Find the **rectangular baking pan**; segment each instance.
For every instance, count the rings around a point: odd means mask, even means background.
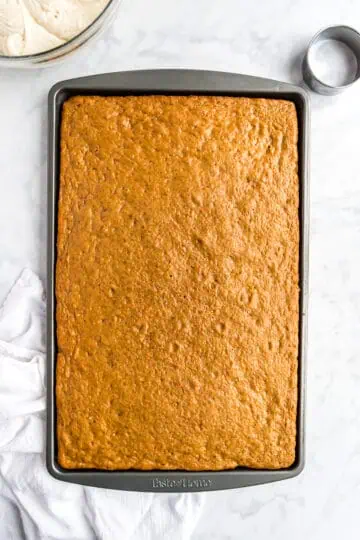
[[[180,70],[152,70],[112,73],[69,80],[56,84],[49,92],[48,141],[48,245],[47,288],[47,440],[46,459],[49,473],[59,480],[86,485],[124,490],[166,492],[188,492],[230,489],[287,479],[297,476],[304,468],[304,437],[305,375],[307,330],[309,201],[308,196],[309,101],[305,91],[299,87],[277,81],[236,74],[206,71]],[[301,227],[300,256],[300,291],[299,360],[296,459],[292,467],[280,470],[255,470],[240,467],[234,470],[207,472],[163,471],[105,471],[88,469],[68,470],[61,468],[57,461],[55,382],[55,371],[56,357],[55,280],[57,209],[59,178],[59,162],[60,126],[62,105],[70,96],[79,95],[91,95],[192,94],[259,97],[290,100],[296,104],[299,128],[300,223]]]

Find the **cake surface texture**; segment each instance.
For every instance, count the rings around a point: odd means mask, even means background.
[[[57,341],[56,390],[58,461],[63,468],[202,470],[224,470],[239,466],[274,469],[291,467],[295,459],[297,403],[299,300],[299,223],[298,130],[296,109],[293,102],[282,100],[210,96],[148,96],[115,97],[75,96],[64,103],[62,112],[56,274],[56,323]]]

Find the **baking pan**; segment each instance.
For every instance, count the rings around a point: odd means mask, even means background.
[[[112,73],[69,80],[56,84],[49,92],[48,143],[48,256],[47,279],[47,446],[46,455],[48,472],[54,477],[63,481],[93,486],[125,490],[163,492],[188,492],[217,490],[242,487],[287,479],[298,475],[304,467],[304,430],[305,380],[308,280],[308,194],[309,101],[306,92],[301,88],[282,82],[236,74],[206,71],[180,70],[153,70]],[[296,458],[294,465],[288,469],[276,470],[255,470],[240,467],[234,470],[206,472],[166,471],[105,471],[89,469],[67,470],[60,467],[57,460],[55,385],[55,367],[56,361],[55,278],[57,207],[59,179],[59,155],[61,108],[65,100],[78,94],[87,95],[192,94],[259,97],[291,100],[296,106],[298,116],[299,130],[300,221],[301,227],[300,256],[300,304],[298,396]]]

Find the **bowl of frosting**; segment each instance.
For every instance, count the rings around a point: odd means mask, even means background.
[[[62,60],[99,34],[112,20],[122,0],[0,0],[0,65],[10,67],[40,67]]]

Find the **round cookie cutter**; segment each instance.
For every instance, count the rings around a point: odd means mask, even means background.
[[[329,26],[319,31],[312,39],[309,44],[303,60],[302,69],[304,80],[311,89],[320,94],[329,96],[338,94],[351,86],[360,79],[360,34],[354,29],[348,26]],[[310,54],[316,44],[326,40],[332,40],[340,42],[346,45],[355,55],[357,63],[357,69],[355,77],[353,80],[345,84],[337,86],[328,84],[321,80],[311,66],[310,59]],[[331,57],[328,61],[331,62]]]

